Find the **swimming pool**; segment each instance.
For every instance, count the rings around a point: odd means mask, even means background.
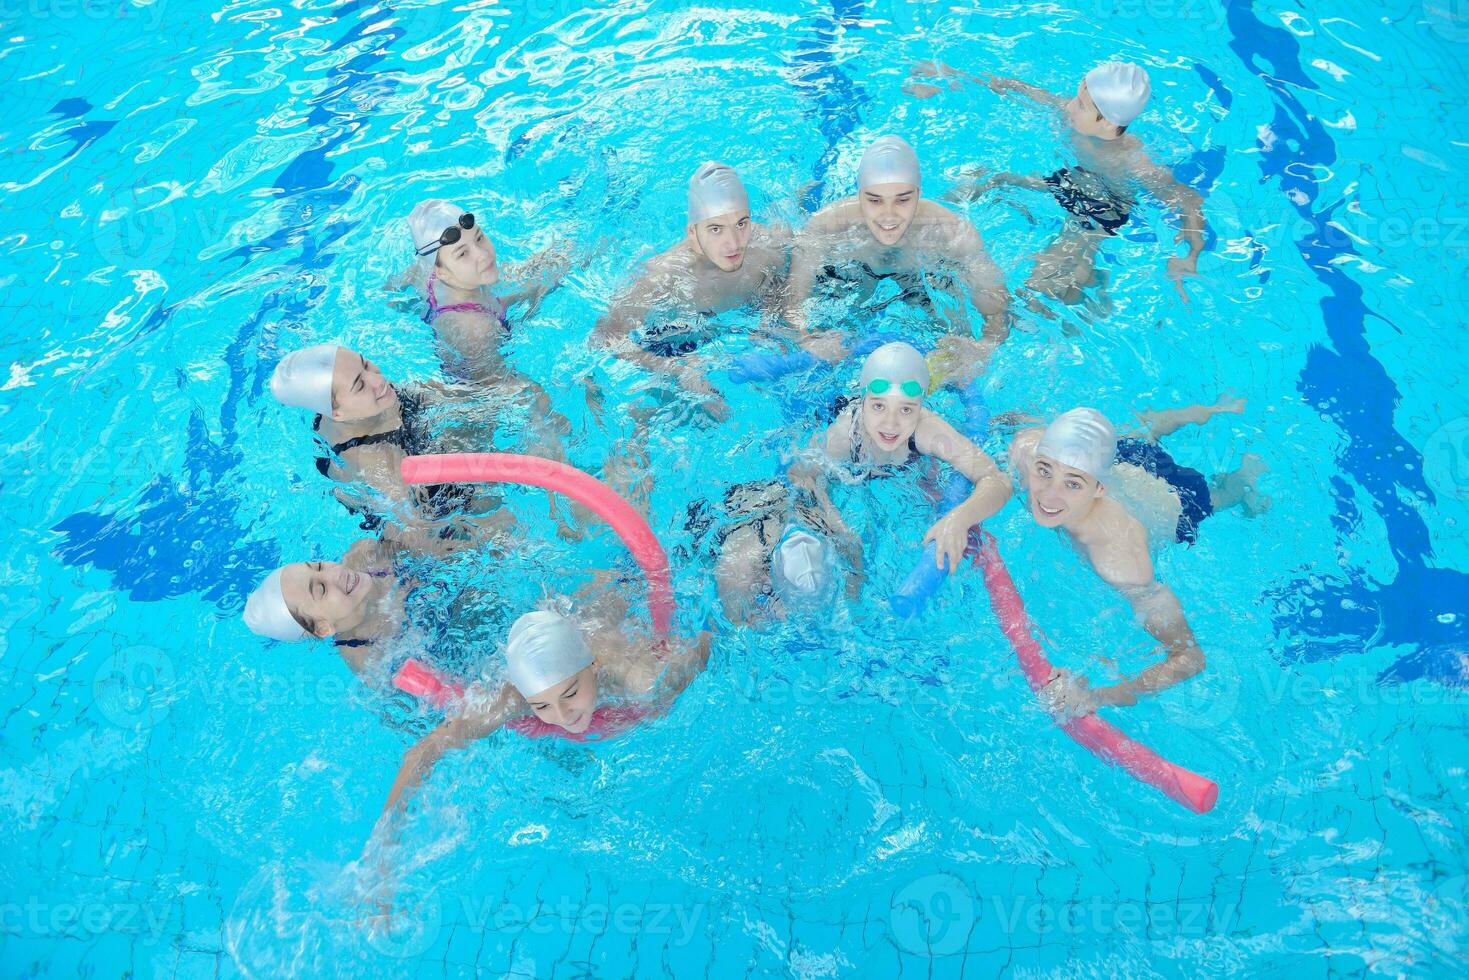
[[[819,2],[738,8],[646,1],[593,10],[566,3],[204,5],[77,2],[7,7],[4,52],[6,378],[0,385],[7,535],[3,609],[3,973],[22,976],[852,975],[1457,974],[1469,963],[1464,694],[1469,398],[1460,388],[1469,214],[1457,177],[1468,163],[1463,5],[1106,2],[1003,6]],[[870,602],[823,627],[721,637],[711,667],[665,720],[595,750],[497,737],[442,765],[405,831],[398,928],[371,936],[362,917],[360,854],[410,735],[320,650],[266,646],[242,628],[238,611],[262,571],[301,553],[339,553],[358,533],[312,468],[307,433],[264,387],[284,351],[334,337],[364,345],[403,378],[437,371],[426,327],[379,288],[404,262],[398,223],[418,199],[443,194],[491,217],[495,240],[512,259],[565,239],[595,254],[509,348],[526,373],[545,380],[576,429],[573,459],[593,463],[605,440],[575,389],[548,380],[600,371],[612,400],[639,382],[586,351],[584,334],[634,263],[678,234],[686,173],[707,157],[741,168],[762,218],[791,220],[848,192],[862,144],[886,130],[910,137],[937,183],[966,163],[1031,172],[1067,162],[1043,116],[979,90],[915,102],[901,92],[910,62],[930,57],[1061,87],[1116,55],[1139,61],[1153,74],[1154,104],[1132,131],[1206,197],[1212,240],[1186,308],[1159,272],[1173,228],[1152,204],[1105,253],[1113,308],[1023,319],[985,387],[991,405],[1048,413],[1084,400],[1116,413],[1211,400],[1224,388],[1251,400],[1245,416],[1178,439],[1179,460],[1209,471],[1253,450],[1268,458],[1274,508],[1256,522],[1220,515],[1196,545],[1159,560],[1210,658],[1205,675],[1115,717],[1128,731],[1221,784],[1216,810],[1193,816],[1070,744],[1026,692],[974,575],[959,580],[912,626],[890,621],[880,590],[912,562],[890,485],[846,502],[872,540]],[[1135,671],[1148,651],[1106,590],[1012,506],[991,527],[1056,659],[1098,673],[1106,656]],[[677,549],[686,502],[709,492],[707,470],[733,480],[771,474],[780,396],[730,386],[733,422],[655,440],[655,527]],[[1047,202],[1016,192],[968,208],[1012,284],[1060,221]],[[494,580],[514,610],[560,567],[615,561],[609,540],[574,551],[548,542]],[[685,618],[698,623],[711,597],[697,564],[677,576]],[[692,445],[709,468],[680,466]]]

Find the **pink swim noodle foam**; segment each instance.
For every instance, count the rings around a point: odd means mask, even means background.
[[[1135,778],[1156,788],[1196,813],[1208,813],[1217,803],[1219,789],[1214,781],[1172,763],[1092,713],[1067,721],[1060,726],[1073,739],[1103,759],[1122,768]],[[1034,636],[1023,603],[990,535],[982,533],[982,544],[972,560],[982,567],[986,587],[1002,630],[1014,649],[1018,660],[1032,690],[1037,692],[1048,683],[1054,672],[1052,667]]]
[[[624,542],[643,571],[648,585],[648,603],[654,628],[661,638],[670,631],[673,615],[673,600],[667,557],[657,537],[639,513],[619,495],[600,480],[566,464],[536,456],[499,453],[465,453],[405,457],[400,467],[404,481],[410,484],[494,482],[533,486],[562,494],[586,506],[600,516]]]

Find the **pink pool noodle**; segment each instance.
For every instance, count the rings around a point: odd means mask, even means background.
[[[573,467],[541,457],[496,453],[407,456],[400,465],[404,481],[413,485],[462,482],[501,482],[528,485],[558,492],[585,505],[605,520],[625,543],[644,572],[649,591],[649,606],[654,628],[660,636],[665,636],[671,627],[673,608],[668,562],[663,548],[641,515],[605,483]],[[442,709],[448,701],[462,697],[464,687],[410,658],[392,679],[395,687],[425,699]]]
[[[1179,803],[1200,814],[1210,811],[1216,805],[1219,789],[1214,781],[1171,763],[1140,743],[1133,740],[1095,714],[1067,720],[1061,727],[1076,741],[1106,761],[1121,767],[1136,779],[1155,787]],[[1038,691],[1048,683],[1054,671],[1034,636],[1020,596],[997,550],[992,536],[984,532],[981,549],[974,556],[974,564],[982,566],[985,584],[1002,630],[1014,649],[1023,672],[1033,690]]]
[[[410,659],[402,665],[394,676],[393,683],[399,689],[427,701],[442,710],[450,701],[462,698],[464,691],[463,686],[414,659]]]
[[[654,628],[661,637],[671,629],[673,604],[667,557],[656,536],[639,513],[605,483],[571,466],[536,456],[498,453],[464,453],[456,454],[409,456],[402,461],[401,470],[404,481],[411,484],[431,484],[461,482],[502,482],[534,486],[560,493],[586,506],[605,520],[624,542],[644,572],[649,588],[648,602]]]

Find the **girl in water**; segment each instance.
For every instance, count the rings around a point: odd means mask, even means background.
[[[429,408],[449,398],[449,390],[438,384],[393,385],[375,363],[356,351],[334,344],[321,344],[288,354],[275,369],[271,381],[272,394],[283,404],[317,412],[313,426],[327,450],[316,459],[319,472],[341,483],[363,483],[387,500],[389,514],[375,512],[371,504],[338,490],[338,499],[353,513],[363,513],[363,529],[376,531],[390,517],[404,524],[400,542],[431,551],[445,551],[455,526],[447,523],[451,518],[478,518],[495,509],[495,501],[472,485],[449,484],[415,487],[403,483],[399,467],[406,456],[442,451],[431,431]],[[476,520],[467,530],[489,530],[514,520],[507,512],[491,521]],[[493,429],[482,434],[488,448]]]
[[[653,640],[628,629],[628,601],[611,587],[595,582],[596,596],[572,617],[548,609],[524,613],[512,626],[506,643],[504,680],[489,677],[468,687],[458,712],[408,750],[390,792],[377,831],[383,832],[396,808],[427,776],[442,757],[506,726],[528,737],[561,737],[579,741],[616,736],[641,721],[663,714],[708,663],[710,634],[702,632],[696,640]]]
[[[391,542],[366,539],[355,542],[339,562],[318,561],[296,562],[272,571],[247,599],[242,619],[253,633],[283,642],[296,642],[310,638],[332,639],[341,657],[359,678],[375,688],[384,686],[379,670],[384,654],[378,641],[398,634],[405,622],[404,599],[415,583],[401,575],[398,559],[403,550]]]
[[[957,470],[973,484],[972,494],[933,524],[922,539],[922,545],[936,544],[935,563],[955,570],[966,549],[970,530],[999,511],[1011,496],[1010,486],[992,459],[942,418],[922,405],[931,380],[924,355],[906,343],[896,342],[880,347],[865,360],[859,381],[860,396],[840,411],[833,422],[812,444],[825,462],[838,464],[837,477],[844,482],[858,482],[894,475],[928,457],[935,457]],[[790,467],[791,482],[825,493],[825,473],[831,468],[808,465]]]

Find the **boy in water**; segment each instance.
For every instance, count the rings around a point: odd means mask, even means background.
[[[1068,716],[1087,715],[1102,706],[1124,706],[1190,678],[1204,669],[1204,657],[1174,593],[1155,578],[1149,547],[1165,540],[1194,543],[1200,522],[1218,510],[1239,504],[1251,517],[1268,507],[1269,500],[1256,494],[1255,483],[1265,468],[1257,456],[1246,455],[1240,469],[1209,482],[1197,471],[1179,466],[1157,441],[1186,424],[1202,424],[1216,413],[1242,411],[1243,403],[1227,399],[1219,404],[1144,416],[1147,438],[1118,440],[1111,423],[1094,408],[1076,408],[1061,415],[1046,427],[1021,430],[1010,443],[1009,458],[1018,484],[1027,497],[1031,515],[1041,527],[1060,530],[1100,576],[1128,600],[1145,629],[1165,647],[1166,659],[1127,681],[1096,689],[1062,669],[1045,690],[1057,711]]]
[[[637,280],[621,292],[596,326],[594,338],[618,357],[644,369],[673,379],[686,391],[700,399],[701,409],[717,421],[728,417],[729,407],[705,377],[706,363],[694,352],[717,336],[706,321],[718,313],[752,304],[771,306],[786,270],[789,234],[782,226],[762,226],[751,221],[748,194],[734,169],[712,160],[700,165],[688,183],[688,220],[683,239],[645,264]]]
[[[899,137],[890,135],[877,139],[865,150],[859,167],[857,195],[829,205],[813,216],[798,238],[792,265],[786,312],[786,321],[806,335],[802,345],[811,353],[826,360],[836,360],[844,354],[839,333],[809,333],[805,307],[820,274],[829,280],[844,280],[869,290],[886,277],[903,286],[903,296],[926,301],[932,288],[956,293],[961,282],[984,321],[982,342],[971,337],[966,320],[938,346],[960,365],[949,377],[949,383],[962,387],[979,372],[993,350],[1008,334],[1009,295],[1002,274],[989,255],[977,229],[965,218],[922,196],[920,166],[914,149]]]
[[[1071,131],[1078,164],[1043,177],[1002,172],[955,187],[948,196],[953,201],[974,201],[995,185],[1013,185],[1049,193],[1071,216],[1056,239],[1037,258],[1026,286],[1068,304],[1080,302],[1083,290],[1096,282],[1096,258],[1099,247],[1125,224],[1137,202],[1132,185],[1140,185],[1180,215],[1182,229],[1174,240],[1188,242],[1189,252],[1185,257],[1170,256],[1165,267],[1186,301],[1183,278],[1197,275],[1197,262],[1204,245],[1201,195],[1175,178],[1169,168],[1151,160],[1139,138],[1127,134],[1128,125],[1145,109],[1151,93],[1148,74],[1138,65],[1116,62],[1100,65],[1087,74],[1070,99],[1015,79],[992,76],[974,76],[935,62],[919,62],[912,70],[913,77],[959,78],[980,82],[999,94],[1013,93],[1059,111]],[[924,99],[940,91],[930,85],[910,83],[908,93]]]

